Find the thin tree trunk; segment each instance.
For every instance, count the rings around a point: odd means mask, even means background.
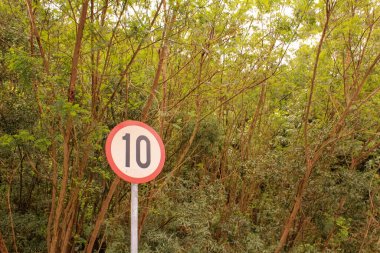
[[[91,99],[92,97],[91,104],[91,112],[92,118],[96,118],[96,108],[98,104],[97,87],[98,74],[97,67],[98,67],[95,63],[95,59],[94,38],[94,33],[91,33],[90,37],[91,57],[90,55],[91,63]],[[90,0],[90,16],[91,24],[94,25],[94,0]]]
[[[70,82],[68,92],[68,101],[70,102],[74,102],[75,96],[75,87],[77,78],[79,58],[80,54],[81,44],[82,46],[83,33],[87,15],[87,11],[89,3],[89,0],[83,0],[82,8],[81,13],[76,39],[73,55],[73,58],[71,67],[71,71]]]
[[[1,233],[1,230],[0,233],[0,253],[8,253],[8,250],[5,243],[3,239],[3,237]]]
[[[64,232],[62,238],[63,236],[62,248],[62,252],[64,253],[68,252],[72,232],[75,218],[77,214],[78,201],[77,197],[73,202],[72,207],[70,208],[68,217],[67,226],[64,222],[64,227],[68,228]]]
[[[25,0],[27,6],[30,26],[30,48],[31,56],[34,56],[34,38],[35,36],[39,47],[41,57],[43,61],[43,63],[44,69],[46,74],[49,75],[49,66],[48,61],[43,48],[38,31],[37,27],[36,29],[35,19],[31,2],[31,0]],[[39,113],[42,114],[42,107],[41,102],[39,96],[39,88],[37,82],[33,80],[32,82],[33,84],[33,88],[35,93],[37,105],[38,105]]]
[[[44,69],[47,74],[49,74],[49,64],[42,45],[40,36],[37,28],[35,22],[35,18],[33,12],[32,4],[31,0],[25,0],[27,6],[29,18],[30,19],[31,27],[37,42],[38,43],[39,49],[43,63]]]
[[[167,79],[167,64],[168,52],[166,52],[164,57],[164,61],[162,69],[162,80],[163,78],[162,87],[162,99],[161,108],[160,127],[160,136],[164,136],[165,123],[167,114]],[[168,50],[166,46],[165,48],[167,50]]]
[[[63,172],[61,186],[57,203],[57,207],[54,219],[52,239],[49,250],[52,253],[57,251],[57,246],[59,231],[59,226],[66,194],[67,186],[69,177],[70,157],[70,146],[71,132],[73,125],[72,117],[71,119],[69,115],[67,120],[66,127],[64,134],[63,149]],[[68,90],[68,102],[74,103],[75,99],[75,88],[78,72],[78,66],[80,53],[80,49],[82,44],[83,34],[84,27],[85,25],[89,0],[84,0],[82,6],[81,14],[79,23],[73,55],[71,70],[70,82]],[[67,228],[62,228],[63,231]]]
[[[277,248],[275,249],[275,253],[280,253],[284,247],[291,229],[300,209],[302,201],[303,196],[308,184],[309,179],[312,172],[315,164],[310,153],[310,149],[308,141],[308,119],[310,112],[313,95],[315,87],[315,83],[320,54],[322,49],[322,45],[324,41],[329,23],[331,12],[335,4],[335,3],[330,4],[328,0],[326,3],[326,19],[321,37],[318,46],[316,57],[314,64],[313,72],[311,81],[311,85],[309,97],[304,118],[304,139],[306,162],[306,168],[305,173],[302,179],[299,184],[292,210],[284,226]]]
[[[253,135],[255,129],[260,116],[261,116],[261,112],[264,105],[265,98],[266,92],[266,85],[264,82],[261,86],[259,101],[256,108],[250,125],[248,131],[247,136],[248,134],[246,141],[241,144],[241,150],[242,154],[241,155],[243,159],[246,159],[249,152],[249,147],[250,147]]]
[[[70,133],[72,125],[70,118],[66,130],[64,134],[63,153],[63,172],[61,186],[57,203],[57,208],[55,213],[52,238],[49,250],[49,252],[53,253],[57,251],[57,246],[59,231],[60,220],[62,212],[65,199],[66,192],[69,174],[70,152],[70,144],[69,146],[70,138]]]
[[[162,45],[164,46],[160,49],[159,58],[158,68],[157,68],[152,87],[151,88],[150,94],[146,103],[142,111],[142,115],[143,115],[142,121],[146,121],[148,117],[148,113],[152,104],[153,100],[157,93],[158,83],[159,85],[159,80],[163,66],[164,58],[166,55],[167,49],[166,45]]]
[[[15,252],[17,253],[18,251],[16,239],[16,237],[14,225],[12,210],[11,203],[11,194],[12,178],[9,183],[9,185],[7,191],[7,203],[9,218],[11,228],[12,242],[13,247],[14,251]]]
[[[87,253],[91,253],[93,250],[94,244],[98,234],[101,226],[104,220],[108,207],[116,189],[121,180],[120,179],[119,177],[115,177],[114,181],[112,183],[108,193],[105,200],[102,203],[101,209],[97,217],[96,222],[93,229],[87,244],[85,251]]]
[[[50,245],[51,241],[51,237],[52,223],[54,219],[55,208],[56,204],[56,197],[57,187],[58,173],[57,152],[57,146],[56,142],[52,136],[53,140],[51,148],[51,158],[53,167],[52,182],[52,183],[51,206],[48,220],[47,229],[47,245]],[[50,135],[53,136],[53,134]]]

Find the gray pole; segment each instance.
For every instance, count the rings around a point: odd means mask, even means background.
[[[137,253],[138,251],[138,184],[133,184],[132,182],[131,187],[131,253]]]

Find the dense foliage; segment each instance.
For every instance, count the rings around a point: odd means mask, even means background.
[[[375,0],[258,0],[254,1],[186,0],[131,1],[121,0],[0,0],[0,252],[129,252],[129,220],[130,186],[118,179],[108,166],[104,153],[105,137],[116,124],[126,119],[141,120],[154,127],[164,140],[167,158],[163,171],[156,180],[140,186],[139,220],[140,252],[380,252],[380,3]]]

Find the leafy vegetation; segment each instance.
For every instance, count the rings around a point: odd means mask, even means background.
[[[130,186],[118,178],[109,168],[104,153],[105,140],[110,130],[119,122],[130,119],[146,122],[157,130],[164,140],[167,158],[163,172],[152,182],[140,185],[139,222],[139,252],[380,252],[380,4],[373,0],[276,1],[272,0],[242,1],[210,1],[38,0],[2,0],[0,7],[0,252],[129,252],[129,221]]]

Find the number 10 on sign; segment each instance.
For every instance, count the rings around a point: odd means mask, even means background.
[[[161,172],[165,159],[165,153],[164,146],[161,139],[154,129],[141,122],[135,121],[124,121],[111,130],[106,142],[106,153],[108,162],[115,173],[124,180],[133,183],[144,183],[153,179]]]
[[[149,167],[151,160],[151,154],[150,141],[146,136],[142,135],[140,135],[136,140],[136,161],[139,167],[144,168],[145,168]],[[126,167],[130,167],[130,133],[126,133],[123,139],[126,140]],[[142,141],[144,141],[146,145],[146,162],[144,163],[141,162],[141,149],[140,151]]]

